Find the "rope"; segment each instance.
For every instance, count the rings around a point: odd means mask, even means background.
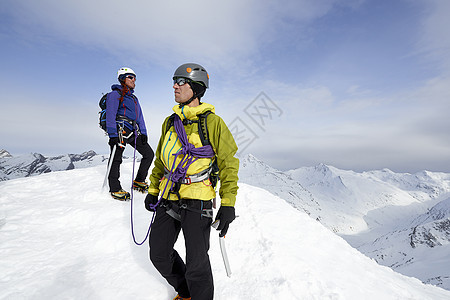
[[[175,162],[179,155],[185,155],[185,156],[175,170],[172,175],[173,181],[177,182],[181,179],[186,177],[187,170],[191,164],[195,162],[199,158],[209,158],[214,157],[215,154],[213,150],[211,145],[208,145],[196,148],[193,144],[189,143],[185,129],[181,120],[179,116],[175,114],[174,121],[174,127],[177,134],[182,145],[181,151],[175,153]]]
[[[215,155],[211,145],[204,146],[196,148],[193,144],[189,143],[185,129],[181,120],[179,116],[175,114],[173,126],[182,145],[182,148],[174,154],[175,158],[172,165],[164,190],[161,196],[156,204],[151,206],[152,209],[156,209],[156,208],[160,203],[167,188],[169,181],[171,182],[170,191],[172,191],[173,186],[175,182],[179,182],[181,179],[186,177],[187,170],[191,164],[195,162],[199,158],[209,158]],[[179,155],[184,155],[180,162],[174,170],[174,168]]]
[[[133,185],[132,183],[130,203],[131,201],[131,226],[133,241],[138,245],[142,245],[147,239],[156,214],[156,209],[162,200],[168,186],[168,183],[171,182],[169,190],[172,191],[173,185],[181,179],[186,177],[186,174],[189,167],[193,163],[199,158],[209,158],[214,157],[215,154],[211,145],[208,145],[196,148],[193,144],[189,143],[183,124],[179,116],[175,114],[174,123],[174,127],[182,145],[182,148],[174,154],[175,158],[171,167],[168,180],[167,180],[163,191],[156,204],[149,207],[154,210],[152,218],[144,240],[140,243],[137,242],[134,232],[133,217],[133,202],[134,198],[133,193]],[[137,136],[135,128],[135,145],[133,162],[132,181],[134,177],[136,150],[136,144]],[[175,167],[177,159],[179,155],[184,155],[179,164]]]
[[[130,213],[130,217],[131,227],[132,237],[135,244],[139,246],[143,244],[147,239],[149,235],[155,216],[155,212],[154,212],[150,223],[147,232],[143,241],[141,242],[137,242],[134,230],[134,221],[133,213],[134,193],[133,184],[135,168],[136,153],[137,143],[137,134],[136,127],[133,128],[135,137],[134,140],[134,147],[133,164],[131,182],[131,189],[130,204],[131,202],[130,208],[131,212]],[[135,101],[136,120],[138,116],[137,117],[136,101]]]

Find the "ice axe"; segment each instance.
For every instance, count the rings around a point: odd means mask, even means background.
[[[225,236],[221,236],[219,233],[219,243],[223,260],[226,271],[228,277],[231,277],[231,270],[227,254],[225,244]],[[210,225],[215,229],[217,229],[221,220],[217,219]]]

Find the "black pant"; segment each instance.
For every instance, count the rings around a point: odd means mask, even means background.
[[[178,293],[181,297],[192,297],[192,300],[212,300],[214,293],[213,279],[208,252],[210,245],[210,227],[212,219],[201,215],[198,210],[206,208],[212,208],[212,201],[190,200],[186,200],[189,206],[196,209],[198,211],[191,211],[186,209],[180,209],[181,218],[181,222],[176,220],[167,214],[165,208],[160,206],[157,208],[155,220],[152,225],[149,239],[150,251],[150,259],[155,267],[168,282]],[[185,241],[186,253],[186,264],[182,259],[174,248],[174,245],[177,239],[182,228]]]
[[[154,157],[154,153],[152,149],[148,143],[143,143],[142,139],[142,135],[138,135],[136,139],[136,146],[135,143],[135,139],[134,134],[127,140],[127,143],[133,146],[142,156],[142,158],[136,175],[135,180],[140,182],[144,182],[148,174],[149,169]],[[110,192],[115,192],[121,190],[121,185],[119,180],[120,174],[120,166],[122,162],[122,157],[125,147],[120,147],[116,145],[114,146],[110,146],[112,155],[113,147],[116,147],[116,151],[113,160],[108,178],[110,190]]]

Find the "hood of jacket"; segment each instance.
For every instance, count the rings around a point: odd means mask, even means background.
[[[215,108],[213,105],[206,103],[201,103],[201,104],[195,107],[191,107],[186,105],[181,106],[177,105],[173,107],[173,111],[179,116],[181,120],[187,119],[191,120],[195,120],[198,119],[197,115],[200,114],[207,112],[205,111],[210,111],[214,113],[215,113]]]

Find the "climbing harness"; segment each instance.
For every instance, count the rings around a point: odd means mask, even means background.
[[[201,217],[211,218],[212,220],[213,216],[213,209],[211,208],[204,208],[198,209],[194,208],[188,204],[186,200],[183,199],[178,201],[172,201],[163,199],[163,201],[161,201],[160,206],[165,208],[167,214],[178,221],[181,221],[181,210],[185,210],[197,213],[201,215]],[[203,200],[201,203],[203,207]],[[195,201],[199,201],[197,200],[192,200]]]

